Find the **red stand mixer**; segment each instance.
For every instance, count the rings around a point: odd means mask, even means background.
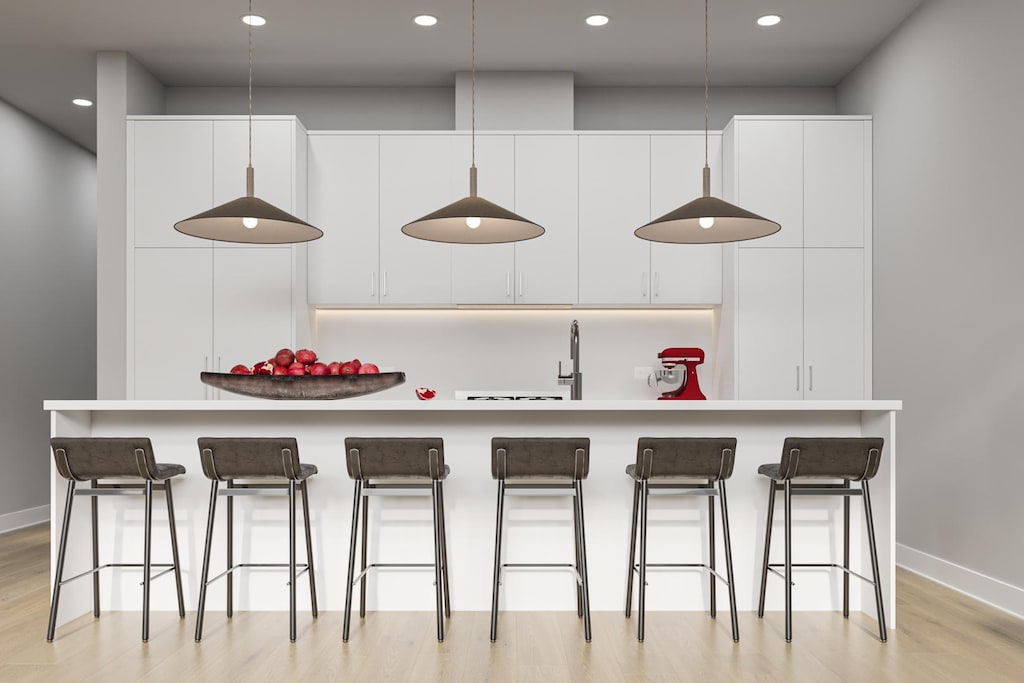
[[[658,354],[663,367],[654,373],[659,389],[664,389],[658,400],[706,400],[706,396],[700,390],[698,381],[697,366],[704,363],[705,355],[702,349],[694,347],[688,348],[667,348]]]

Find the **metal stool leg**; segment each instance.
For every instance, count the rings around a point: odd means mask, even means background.
[[[713,495],[708,497],[709,541],[709,568],[713,571],[716,567],[715,530],[715,513],[714,511],[715,503]],[[715,619],[717,615],[717,603],[716,584],[717,580],[714,574],[709,574],[709,588],[710,616]],[[713,486],[709,480],[708,487]]]
[[[638,512],[639,506],[640,482],[637,480],[634,484],[634,490],[631,525],[629,560],[627,571],[627,584],[625,614],[627,618],[631,616],[634,573],[637,533]]]
[[[434,538],[434,561],[436,596],[437,635],[439,643],[444,641],[444,591],[442,575],[442,564],[440,519],[439,504],[440,495],[438,491],[439,482],[435,479],[432,483],[433,524]]]
[[[845,571],[843,573],[843,614],[844,618],[849,618],[849,598],[850,576],[848,572],[850,559],[850,497],[844,494],[843,499],[843,566]],[[844,488],[850,488],[850,480],[844,478],[843,483]]]
[[[445,616],[450,618],[451,614],[449,589],[447,551],[446,525],[445,516],[445,505],[443,491],[443,481],[439,481],[438,486],[440,517],[441,545],[442,575],[444,595],[444,604]]]
[[[290,641],[294,642],[297,636],[296,619],[296,583],[297,579],[296,562],[296,520],[295,495],[296,483],[293,478],[288,485],[289,545],[289,633]]]
[[[739,642],[739,634],[733,566],[731,547],[731,541],[725,481],[720,479],[718,483],[722,522],[723,536],[725,551],[727,582],[729,597],[732,634],[734,642]]]
[[[174,572],[179,611],[179,617],[184,619],[185,615],[184,599],[181,576],[181,568],[178,548],[171,482],[169,479],[164,482],[166,504],[168,513],[168,517],[172,555],[172,561],[174,565]]]
[[[359,517],[362,495],[362,481],[358,479],[355,482],[353,507],[351,525],[349,557],[346,585],[345,612],[343,627],[343,642],[348,642],[351,617],[351,609],[356,546],[358,531]],[[364,575],[360,580],[366,580]]]
[[[881,642],[887,642],[887,632],[883,604],[882,589],[874,528],[871,502],[868,482],[865,480],[861,482],[863,499],[865,511],[865,519],[867,527],[874,585],[879,629],[879,635]]]
[[[199,600],[197,610],[195,641],[200,643],[202,636],[207,590],[209,578],[209,570],[212,547],[213,533],[218,487],[218,481],[214,480],[211,485],[211,489],[202,573],[201,578]]]
[[[300,484],[300,489],[302,502],[306,544],[307,566],[311,599],[311,611],[313,619],[318,617],[318,610],[312,545],[310,515],[307,490],[307,481],[303,480]]]
[[[92,536],[93,580],[93,597],[94,617],[98,618],[100,615],[100,583],[98,570],[99,566],[98,525],[98,498],[95,496],[91,496],[91,516]],[[98,480],[92,480],[93,489],[97,486]]]
[[[500,578],[503,513],[504,491],[505,484],[504,480],[499,480],[497,492],[497,509],[495,549],[492,591],[492,604],[490,638],[491,642],[495,642],[497,638],[497,622]]]
[[[643,643],[645,635],[645,609],[646,587],[647,541],[648,486],[648,482],[644,479],[641,483],[640,500],[640,544],[638,600],[638,640]]]
[[[588,568],[587,561],[585,535],[585,522],[582,489],[582,484],[581,480],[575,480],[575,495],[574,499],[579,523],[579,541],[581,550],[582,568],[582,585],[583,597],[585,638],[586,642],[591,642],[592,636],[592,629],[589,596]]]
[[[776,482],[773,480],[769,480],[769,485],[770,489],[767,510],[764,555],[763,560],[758,611],[758,618],[763,618],[764,614],[767,582],[769,560],[776,492]]]
[[[149,627],[151,584],[152,519],[152,501],[153,481],[147,479],[145,483],[145,512],[143,582],[143,609],[142,642],[149,642]]]
[[[233,518],[234,496],[228,495],[226,498],[226,566],[229,571],[226,577],[226,617],[233,618],[233,574],[230,570],[233,565]],[[229,480],[226,485],[228,489],[234,488],[234,484],[233,480]]]
[[[359,612],[360,618],[365,618],[366,611],[367,591],[367,558],[368,554],[367,549],[369,531],[368,527],[369,513],[369,498],[364,496],[362,500],[362,525],[360,545],[361,545],[361,564],[360,568],[362,577],[360,581],[360,607]]]
[[[792,512],[792,484],[790,479],[785,480],[784,501],[785,531],[785,608],[785,642],[791,642],[792,638]]]
[[[575,504],[573,507],[574,550],[575,554],[574,569],[578,575],[581,570],[581,564],[578,518]],[[576,587],[577,609],[577,614],[578,618],[582,618],[583,614],[582,593],[582,583],[573,579]]]
[[[47,642],[53,642],[60,595],[70,522],[76,482],[69,479],[66,497],[64,515],[59,547],[49,619],[47,634]]]

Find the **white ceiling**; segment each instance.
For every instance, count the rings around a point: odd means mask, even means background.
[[[95,111],[71,106],[70,98],[95,95],[95,52],[121,49],[130,53],[167,86],[238,86],[246,84],[246,28],[238,19],[247,9],[247,0],[88,0],[4,0],[0,20],[0,97],[92,150],[95,145]],[[267,26],[254,30],[256,86],[453,85],[455,72],[469,69],[471,0],[254,0],[254,11],[269,18]],[[699,0],[477,0],[477,68],[481,70],[551,70],[575,72],[578,86],[665,86],[701,84],[703,63],[703,3]],[[711,4],[711,75],[715,86],[834,86],[920,4],[923,0],[713,0]],[[754,18],[769,11],[784,15],[783,23],[769,30],[755,26]],[[583,17],[597,11],[611,16],[610,24],[599,29],[585,26]],[[410,18],[424,11],[440,17],[437,27],[415,27]]]

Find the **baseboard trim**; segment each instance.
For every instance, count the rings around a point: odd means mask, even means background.
[[[12,531],[25,527],[49,521],[50,515],[50,505],[43,506],[17,511],[0,515],[0,534],[6,533]]]
[[[902,544],[896,544],[896,564],[907,570],[925,577],[1019,618],[1024,619],[1024,589]]]

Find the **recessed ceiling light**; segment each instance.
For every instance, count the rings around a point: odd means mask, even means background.
[[[93,101],[85,98],[74,98],[72,101],[73,104],[82,107],[90,107],[94,105]]]
[[[241,17],[241,21],[246,24],[256,27],[265,25],[268,22],[265,18],[259,15],[251,14],[246,14]]]
[[[597,27],[598,26],[603,26],[609,23],[609,17],[605,15],[596,14],[587,17],[585,21],[588,25]]]
[[[782,16],[775,14],[770,14],[759,17],[757,20],[757,24],[761,26],[766,27],[774,26],[778,24],[782,21]]]
[[[427,27],[436,25],[438,23],[438,19],[434,15],[422,14],[414,17],[414,22],[418,25]]]

